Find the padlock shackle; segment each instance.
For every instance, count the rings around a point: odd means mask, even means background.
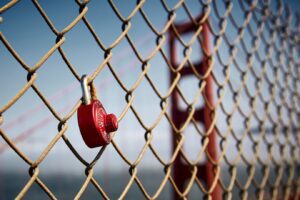
[[[83,104],[87,105],[90,104],[91,100],[91,96],[88,88],[88,77],[85,73],[81,78],[81,86],[83,95],[82,98]]]

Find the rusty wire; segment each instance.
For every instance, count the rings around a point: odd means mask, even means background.
[[[109,5],[122,23],[122,32],[117,39],[108,46],[104,45],[86,16],[89,1],[76,0],[79,10],[78,16],[67,26],[62,30],[57,30],[45,11],[37,0],[32,1],[39,13],[56,37],[56,42],[48,52],[33,66],[29,66],[14,49],[1,31],[0,36],[2,42],[11,54],[28,73],[27,78],[28,82],[0,111],[0,124],[3,123],[5,112],[13,106],[31,87],[58,121],[58,132],[41,154],[37,160],[32,160],[23,153],[4,130],[0,128],[0,134],[6,142],[29,166],[30,179],[19,193],[16,199],[22,199],[33,184],[37,183],[44,192],[52,199],[56,199],[55,193],[51,191],[39,176],[39,166],[51,150],[61,138],[86,169],[86,180],[74,198],[79,200],[90,182],[97,189],[104,199],[110,198],[106,192],[94,177],[94,166],[99,160],[106,147],[102,147],[92,162],[88,162],[77,151],[70,141],[65,133],[68,128],[68,121],[76,112],[81,103],[80,98],[72,107],[71,111],[64,116],[59,115],[36,85],[35,82],[38,76],[38,71],[54,52],[58,51],[72,74],[79,82],[81,76],[72,65],[63,49],[63,45],[69,32],[79,21],[83,22],[102,51],[105,59],[96,69],[89,78],[89,85],[101,72],[103,68],[108,68],[121,88],[125,93],[126,105],[118,118],[119,122],[131,110],[146,133],[144,147],[134,161],[129,160],[113,140],[112,144],[115,150],[128,166],[131,178],[119,196],[123,200],[134,182],[138,185],[146,199],[157,199],[168,181],[176,193],[183,198],[187,197],[194,183],[203,194],[210,196],[211,192],[218,183],[221,187],[224,197],[231,199],[234,186],[238,188],[242,199],[247,199],[250,186],[255,187],[256,197],[263,200],[268,194],[273,199],[282,198],[286,199],[291,198],[300,199],[300,135],[299,131],[300,101],[299,89],[300,81],[300,24],[292,24],[292,13],[281,2],[276,12],[271,9],[272,1],[224,1],[198,1],[203,8],[199,22],[192,14],[186,2],[181,0],[170,9],[166,1],[160,0],[168,16],[168,20],[160,31],[154,26],[145,13],[143,7],[145,0],[138,0],[135,7],[126,18],[122,15],[113,1],[109,0]],[[212,111],[213,122],[211,128],[215,129],[220,142],[218,144],[219,154],[217,160],[210,158],[206,148],[209,142],[208,137],[210,130],[204,132],[198,129],[194,118],[195,106],[201,95],[206,101],[203,91],[206,86],[206,79],[208,75],[212,75],[214,86],[217,91],[214,104],[206,102]],[[205,74],[200,74],[193,70],[195,76],[200,80],[199,91],[191,103],[185,98],[179,85],[181,78],[181,68],[188,63],[194,70],[193,64],[190,59],[190,47],[198,40],[200,41],[203,53],[208,56],[210,60],[209,68]],[[117,74],[111,60],[113,56],[112,51],[123,39],[127,40],[130,46],[142,67],[142,72],[130,89],[125,85]],[[133,104],[135,92],[144,77],[161,100],[161,113],[151,126],[147,126]],[[139,164],[148,148],[164,168],[165,176],[156,192],[150,195],[137,175]],[[176,148],[172,155],[170,160],[163,160],[151,143],[153,136],[152,131],[164,117],[169,121],[170,125],[176,133],[180,135]],[[141,56],[128,32],[132,28],[131,19],[139,12],[156,37],[156,47],[147,58]],[[148,73],[151,66],[149,62],[156,54],[161,54],[170,70],[175,77],[166,94],[161,94]],[[195,161],[189,160],[182,149],[184,138],[183,132],[189,124],[193,124],[203,138],[201,151]],[[168,110],[170,106],[169,98],[176,89],[190,111],[187,121],[179,128],[174,124]],[[184,191],[179,190],[172,176],[172,164],[180,152],[191,167],[191,178]],[[169,30],[174,31],[176,38],[184,48],[184,58],[178,68],[172,67],[166,51],[161,47],[166,44]],[[176,12],[179,8],[183,8],[190,20],[197,28],[191,40],[187,43],[182,39],[175,26]],[[198,178],[196,164],[204,155],[216,168],[214,183],[208,189]],[[200,35],[203,30],[203,23],[207,20],[213,39],[212,51],[207,50],[202,43]],[[243,135],[238,135],[233,127],[232,120],[234,113],[239,113],[242,117],[241,121],[244,125]],[[251,161],[245,154],[242,144],[246,137],[252,141],[254,157]],[[234,4],[238,4],[244,13],[243,22],[240,26],[232,13]],[[239,181],[237,173],[238,164],[247,165],[247,181],[243,183]],[[221,175],[222,162],[228,166],[230,177],[229,183],[225,183]],[[270,163],[260,157],[260,143],[266,144]],[[0,13],[7,12],[15,6],[19,1],[13,0],[0,8]],[[255,81],[255,93],[253,94],[246,81],[250,75]],[[238,152],[238,156],[232,161],[227,154],[230,148],[235,148]],[[265,99],[262,84],[263,80],[267,82],[270,99]],[[258,181],[254,176],[257,164],[262,165],[261,177]],[[238,33],[236,37],[232,38],[230,32],[226,28],[229,22]],[[235,103],[229,112],[225,98],[232,98]],[[233,81],[230,71],[233,67],[240,73],[235,75],[239,82]],[[228,147],[228,136],[233,137],[236,141],[236,146]],[[225,45],[229,56],[224,59],[220,45]],[[268,139],[267,120],[271,125],[272,142]],[[251,120],[256,120],[259,124],[258,130],[253,130],[251,126]],[[246,57],[247,63],[239,62],[238,52]],[[222,13],[218,8],[217,3],[224,3],[226,10]],[[270,178],[270,170],[275,170],[276,176],[275,180]],[[279,146],[281,155],[275,155],[274,146]],[[218,121],[219,111],[225,116],[226,120]],[[271,106],[275,107],[277,117],[270,113]],[[218,123],[226,124],[226,131],[219,128]],[[259,113],[257,104],[261,104],[265,107]],[[251,36],[250,40],[244,37],[246,30]],[[284,142],[279,139],[281,133],[286,137]],[[258,27],[254,30],[250,23],[255,23]],[[282,114],[284,110],[288,113],[288,119]],[[245,112],[244,107],[246,103],[250,110]],[[284,77],[284,84],[279,80],[281,75]],[[222,72],[223,80],[216,74]],[[247,102],[242,102],[241,98],[246,98]],[[269,76],[270,69],[274,77]],[[215,20],[209,17],[214,14]],[[286,158],[287,153],[291,159]],[[261,46],[266,47],[261,51]]]

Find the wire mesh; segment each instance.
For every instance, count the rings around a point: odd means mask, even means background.
[[[73,145],[66,133],[70,118],[75,115],[81,103],[80,98],[63,117],[59,113],[36,85],[39,71],[55,52],[58,52],[69,71],[77,80],[79,85],[81,75],[71,63],[63,47],[68,38],[68,33],[77,26],[78,22],[83,22],[91,36],[100,48],[103,61],[89,76],[89,85],[107,68],[113,76],[115,81],[123,91],[126,105],[118,117],[120,123],[129,112],[133,113],[145,133],[145,142],[142,150],[133,161],[125,155],[114,140],[111,145],[129,169],[130,179],[119,195],[119,199],[124,199],[133,184],[137,185],[146,199],[157,199],[168,182],[178,197],[188,198],[193,185],[206,197],[211,199],[214,188],[220,186],[224,198],[231,199],[235,191],[244,199],[251,197],[261,199],[269,198],[276,199],[300,199],[300,136],[299,132],[300,100],[299,92],[300,82],[300,29],[299,22],[289,8],[281,2],[276,3],[269,1],[195,1],[202,8],[200,18],[193,15],[187,2],[181,0],[170,7],[167,1],[162,0],[161,4],[168,19],[162,29],[158,30],[148,17],[143,7],[145,0],[138,0],[135,7],[127,17],[123,16],[115,2],[109,0],[109,5],[121,23],[120,27],[122,31],[116,39],[108,45],[104,44],[88,18],[89,1],[75,1],[80,12],[73,21],[61,30],[57,29],[43,8],[37,0],[32,0],[34,6],[55,37],[55,42],[48,52],[33,66],[26,63],[1,31],[0,36],[2,43],[19,64],[27,73],[27,84],[0,109],[0,124],[4,124],[5,114],[31,88],[58,121],[58,132],[37,159],[33,160],[19,148],[8,132],[0,127],[0,134],[7,144],[28,165],[30,178],[16,198],[21,200],[35,183],[52,199],[57,199],[55,191],[48,187],[39,174],[41,165],[58,141],[62,139],[78,160],[85,168],[86,179],[74,198],[78,199],[82,196],[89,184],[93,185],[105,200],[111,198],[95,177],[94,170],[107,146],[102,147],[92,161],[88,162]],[[180,154],[185,155],[184,145],[185,133],[191,127],[201,138],[201,149],[195,161],[190,160],[187,155],[183,157],[190,166],[189,184],[181,191],[174,180],[174,161]],[[123,82],[111,61],[114,56],[112,52],[123,40],[127,41],[127,45],[133,52],[139,64],[133,65],[141,69],[140,75],[134,78],[135,82],[129,87]],[[145,118],[134,106],[135,93],[144,78],[158,97],[161,111],[154,123],[149,126],[144,122]],[[143,182],[138,176],[139,165],[148,150],[153,154],[163,168],[165,175],[157,190],[152,194],[144,187]],[[164,160],[152,143],[154,136],[153,131],[163,119],[168,121],[173,133],[179,135],[176,148],[172,153],[169,160]],[[131,22],[138,12],[155,36],[156,48],[146,57],[141,54],[128,32],[132,29],[138,29]],[[158,84],[149,76],[149,70],[153,67],[150,63],[156,55],[162,56],[170,72],[174,78],[165,94],[161,94]],[[179,129],[172,119],[170,112],[170,99],[175,92],[180,94],[183,107],[190,114]],[[196,30],[188,41],[176,30],[176,11],[183,9]],[[198,90],[194,93],[191,101],[185,97],[186,88],[181,87],[183,65],[193,69],[193,76],[197,81]],[[181,47],[180,67],[172,66],[166,47],[170,31],[174,33]],[[191,52],[198,41],[200,45],[200,52],[210,60],[206,73],[200,75],[193,65],[193,57]],[[201,102],[210,108],[211,127],[207,130],[201,129],[196,121],[195,110]],[[197,178],[197,166],[204,159],[213,165],[214,183],[209,185]],[[217,134],[217,159],[212,159],[207,147],[212,128]],[[207,85],[207,76],[211,76],[215,102],[209,102],[204,92]],[[211,50],[209,51],[202,36],[204,24],[207,24],[211,37]],[[11,11],[20,1],[12,0],[0,9],[0,14]],[[245,168],[243,181],[239,176],[238,170],[241,165]],[[235,16],[234,9],[241,9],[239,17]],[[118,130],[115,134],[122,134],[122,130]],[[4,16],[0,23],[5,23]]]

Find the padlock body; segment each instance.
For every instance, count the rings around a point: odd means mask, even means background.
[[[83,139],[87,146],[91,148],[97,147],[109,144],[111,140],[110,134],[106,132],[105,126],[105,122],[106,112],[101,103],[99,100],[93,100],[87,105],[82,104],[79,108],[77,114],[78,122],[80,131]]]

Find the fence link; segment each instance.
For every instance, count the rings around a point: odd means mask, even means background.
[[[300,111],[300,30],[299,21],[289,7],[281,2],[263,1],[194,1],[201,9],[198,16],[194,16],[187,1],[180,0],[171,7],[168,1],[161,0],[161,4],[168,19],[160,31],[149,18],[143,7],[145,0],[138,0],[135,7],[127,17],[123,16],[117,5],[111,0],[107,2],[119,20],[121,32],[117,39],[108,45],[104,44],[86,15],[89,11],[89,1],[76,0],[79,12],[75,19],[59,31],[38,1],[32,0],[36,9],[57,40],[48,52],[33,66],[26,63],[4,34],[0,32],[1,41],[13,57],[27,73],[27,84],[0,109],[0,124],[5,124],[5,114],[31,88],[43,102],[58,122],[58,132],[37,159],[33,160],[19,148],[8,132],[0,127],[0,135],[14,152],[28,164],[30,178],[16,198],[21,200],[35,183],[52,199],[57,198],[54,190],[50,189],[39,175],[40,166],[59,140],[63,140],[81,164],[85,166],[86,179],[74,198],[78,199],[82,196],[89,184],[92,184],[105,200],[111,198],[95,177],[94,169],[107,147],[102,147],[92,161],[88,162],[79,152],[69,139],[67,133],[69,119],[74,116],[81,103],[80,98],[63,117],[53,106],[36,84],[39,72],[45,62],[57,51],[71,73],[77,80],[79,85],[81,74],[72,65],[63,47],[68,38],[68,33],[81,21],[101,50],[104,60],[89,76],[89,85],[106,69],[109,69],[115,81],[123,91],[126,104],[118,118],[120,123],[129,112],[133,113],[145,133],[145,142],[142,150],[133,161],[125,155],[114,140],[111,145],[129,169],[130,179],[119,195],[119,199],[124,199],[133,184],[137,185],[146,199],[158,199],[167,183],[170,184],[176,198],[188,198],[191,190],[195,185],[205,198],[218,199],[222,198],[231,199],[237,193],[241,199],[251,198],[256,199],[300,199],[300,125],[299,121]],[[119,76],[111,59],[115,56],[112,52],[123,41],[127,41],[127,45],[134,54],[139,63],[133,66],[142,69],[139,77],[133,77],[136,82],[129,88]],[[150,127],[144,123],[145,117],[134,106],[136,92],[144,78],[158,97],[161,113]],[[138,176],[138,169],[146,151],[150,151],[159,162],[165,174],[157,190],[152,194],[144,187],[143,182]],[[131,29],[136,30],[131,21],[139,14],[155,36],[156,47],[146,58],[142,55],[129,33]],[[154,136],[153,131],[162,120],[167,120],[172,130],[169,134],[174,138],[174,147],[169,160],[164,160],[152,143]],[[153,67],[150,63],[157,54],[161,56],[170,73],[170,84],[166,93],[161,94],[159,84],[150,77],[149,70]],[[199,144],[201,147],[196,160],[191,160],[184,149],[186,132],[192,130],[200,136]],[[192,101],[184,95],[191,86],[184,88],[182,84],[185,74],[187,70],[197,81],[197,91],[192,94]],[[188,17],[184,22],[193,28],[192,35],[188,41],[183,36],[185,32],[176,17],[179,9],[183,10]],[[20,1],[12,0],[0,8],[1,23],[5,23],[5,13],[11,11]],[[192,50],[196,51],[195,43],[200,46],[198,54],[203,57],[206,67],[195,65]],[[176,121],[179,116],[173,109],[177,99],[184,112],[181,122]],[[204,115],[205,128],[201,128],[198,123],[200,115]],[[179,57],[176,61],[172,51],[175,45],[180,46],[177,51]],[[185,183],[180,183],[179,174],[186,174],[184,178]],[[197,166],[202,162],[206,163],[206,171]],[[188,167],[180,169],[179,162],[184,162]],[[198,112],[198,105],[202,102],[204,110]],[[242,178],[239,172],[241,165],[245,170]],[[113,134],[123,134],[121,129]],[[211,178],[202,178],[209,173]],[[3,68],[6,61],[1,61]],[[240,13],[237,18],[236,12]]]

